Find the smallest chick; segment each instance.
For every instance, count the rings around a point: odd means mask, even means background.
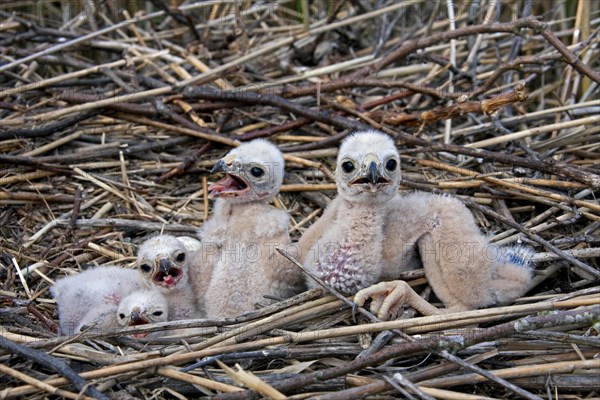
[[[118,320],[118,324],[122,327],[128,327],[168,321],[168,307],[167,300],[159,291],[150,289],[151,290],[140,290],[130,294],[123,299],[119,305],[115,315]],[[148,336],[154,337],[161,336],[165,333],[161,332],[146,333],[142,332],[132,334],[132,338],[144,338]]]

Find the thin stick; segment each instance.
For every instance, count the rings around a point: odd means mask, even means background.
[[[590,369],[595,370],[600,374],[600,360],[596,360],[574,361],[570,361],[544,364],[540,365],[529,365],[490,371],[496,376],[504,378],[517,378],[551,374],[570,373],[577,369]],[[419,384],[430,387],[450,387],[468,383],[473,383],[482,381],[481,377],[474,374],[467,374],[454,377],[449,377],[439,378],[421,382]]]
[[[91,110],[100,108],[125,101],[134,101],[160,95],[168,94],[172,91],[172,87],[168,86],[134,93],[129,93],[108,98],[100,100],[94,102],[90,102],[70,107],[68,107],[45,113],[36,115],[30,118],[33,120],[41,122],[53,120],[66,115],[81,111]]]
[[[283,400],[287,398],[281,393],[268,384],[263,381],[250,372],[245,371],[236,364],[239,370],[235,371],[219,360],[217,358],[216,362],[234,381],[242,383],[251,389],[265,395],[267,398],[275,400]]]
[[[195,129],[191,129],[174,125],[172,125],[157,121],[142,117],[138,117],[131,115],[126,115],[122,114],[118,116],[126,120],[127,120],[145,125],[180,133],[187,135],[204,139],[213,142],[223,143],[232,147],[237,147],[242,143],[238,140],[235,140],[212,132],[207,128],[203,128],[195,125]]]
[[[78,389],[84,391],[91,396],[103,400],[107,400],[109,398],[92,386],[88,386],[87,382],[67,365],[63,360],[49,355],[41,351],[20,345],[0,336],[0,347],[6,349],[12,353],[15,353],[37,362],[53,370],[69,379]]]
[[[153,222],[115,218],[107,218],[103,219],[79,219],[73,222],[76,227],[112,227],[133,228],[151,231],[158,231],[162,230],[174,232],[182,232],[193,233],[197,231],[197,228],[189,225],[169,223],[168,225],[160,222]],[[69,221],[65,220],[56,220],[56,226],[68,226]]]
[[[130,62],[137,62],[158,57],[168,53],[167,51],[160,51],[153,53],[131,58],[127,60],[119,60],[112,62],[99,65],[65,74],[59,75],[55,77],[25,85],[15,87],[15,88],[0,91],[0,97],[8,96],[32,90],[37,90],[57,83],[67,81],[65,80],[80,78],[87,75],[96,73],[104,68],[110,69],[125,65]]]
[[[22,154],[21,157],[31,157],[39,155],[47,152],[51,150],[59,147],[76,139],[80,137],[84,133],[81,131],[76,131],[76,132],[43,146]]]
[[[476,365],[469,363],[450,353],[446,349],[439,352],[442,357],[449,361],[475,372],[476,373],[471,375],[477,375],[480,380],[484,381],[483,377],[494,382],[506,388],[516,394],[524,398],[532,400],[542,400],[542,398],[531,393],[510,382],[506,381],[503,377],[497,375]]]
[[[416,385],[405,378],[402,374],[398,372],[393,375],[393,379],[386,379],[390,384],[394,385],[396,382],[410,389],[416,395],[423,400],[435,400],[434,398],[421,390],[421,388]]]
[[[67,398],[75,400],[81,399],[86,400],[94,400],[94,398],[88,396],[82,395],[65,390],[57,388],[44,382],[38,380],[28,375],[13,369],[4,364],[0,364],[0,372],[31,385],[36,387],[50,394]],[[0,391],[0,399],[5,398],[4,395],[5,390]]]
[[[546,133],[561,129],[567,129],[582,126],[586,124],[591,125],[597,125],[600,121],[600,116],[597,115],[584,118],[563,122],[532,128],[493,138],[483,140],[465,145],[465,147],[476,148],[481,148],[490,146],[540,134]]]
[[[195,385],[198,385],[212,390],[216,390],[227,393],[241,391],[242,389],[238,387],[214,381],[214,380],[204,378],[188,374],[180,371],[174,368],[168,367],[162,367],[157,370],[157,374],[167,377],[175,379]]]

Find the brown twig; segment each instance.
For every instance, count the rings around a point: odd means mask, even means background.
[[[98,114],[98,111],[93,110],[80,113],[74,116],[62,119],[57,122],[46,124],[38,128],[24,128],[4,131],[0,131],[0,141],[13,138],[32,138],[48,136],[56,132],[75,126],[80,122],[91,118]]]
[[[457,117],[462,116],[468,113],[474,113],[486,115],[491,115],[504,106],[527,100],[527,94],[524,87],[520,86],[516,90],[498,95],[491,98],[480,101],[457,102],[449,106],[435,108],[424,112],[407,114],[390,111],[377,111],[368,113],[367,116],[381,122],[391,125],[419,126]]]
[[[16,166],[22,166],[31,167],[36,169],[67,174],[71,174],[72,172],[69,168],[53,165],[38,161],[34,158],[30,157],[22,157],[10,155],[0,154],[0,164],[6,164]]]
[[[34,315],[34,316],[54,333],[58,333],[59,332],[59,328],[57,324],[51,319],[49,318],[37,309],[34,304],[31,303],[27,305],[27,307],[28,311]]]
[[[73,236],[74,223],[78,219],[81,205],[82,197],[82,191],[80,187],[78,187],[75,192],[75,198],[73,203],[73,207],[71,216],[69,220],[69,224],[66,229],[65,234],[68,238]]]

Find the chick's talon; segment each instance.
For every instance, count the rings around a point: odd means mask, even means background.
[[[388,314],[391,305],[398,303],[392,298],[390,298],[390,294],[395,292],[399,289],[397,283],[403,281],[391,281],[389,282],[381,282],[359,291],[354,297],[354,302],[360,306],[364,305],[368,299],[372,299],[369,309],[373,314],[377,315],[378,318],[386,320],[388,319]]]
[[[361,306],[370,298],[372,299],[370,307],[370,311],[380,319],[385,320],[394,319],[398,314],[403,304],[407,304],[415,309],[424,315],[434,315],[442,313],[441,311],[423,299],[404,281],[400,280],[395,281],[381,282],[367,288],[363,289],[356,294],[354,298],[355,303]]]
[[[395,319],[399,314],[401,308],[405,303],[417,309],[411,302],[411,294],[415,293],[411,287],[404,281],[399,280],[397,281],[391,281],[387,287],[388,293],[378,307],[377,312],[380,319]]]
[[[356,293],[354,297],[354,301],[358,306],[363,306],[368,299],[377,297],[386,296],[395,288],[393,282],[381,282],[361,290]]]

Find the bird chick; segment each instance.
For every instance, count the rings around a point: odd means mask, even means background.
[[[299,241],[305,268],[321,279],[331,287],[345,295],[353,295],[359,290],[379,282],[383,268],[384,225],[387,214],[386,204],[396,195],[399,184],[399,156],[391,139],[387,136],[378,134],[362,135],[356,134],[343,142],[338,154],[336,172],[336,180],[338,195],[327,207],[320,219],[308,229]],[[317,287],[316,282],[309,277],[307,283],[309,287]]]
[[[157,290],[140,290],[132,293],[124,298],[119,305],[116,314],[120,327],[128,327],[168,321],[168,303],[164,296]],[[144,338],[150,336],[162,336],[164,332],[155,332],[151,334],[145,333],[136,333],[131,335],[135,338]]]
[[[189,238],[182,239],[169,235],[161,234],[147,240],[139,246],[137,260],[137,265],[147,287],[158,290],[167,300],[169,320],[180,320],[201,317],[203,313],[197,306],[196,299],[189,277],[189,270],[196,250],[199,246],[199,242],[195,239]]]
[[[279,192],[284,176],[284,160],[279,150],[266,140],[258,139],[243,144],[232,150],[222,159],[217,162],[211,172],[225,172],[225,177],[209,186],[210,198],[215,199],[212,218],[204,224],[199,233],[203,247],[200,253],[201,260],[194,263],[193,278],[195,291],[206,305],[207,316],[211,318],[232,317],[253,309],[254,304],[262,300],[265,294],[285,298],[302,290],[303,280],[300,272],[275,253],[275,247],[289,245],[288,214],[269,205],[268,201]]]
[[[355,302],[361,306],[372,297],[370,310],[384,320],[395,315],[405,302],[423,314],[428,315],[509,303],[526,292],[531,284],[531,251],[526,248],[501,248],[491,245],[481,233],[470,211],[458,200],[448,196],[417,193],[404,196],[397,193],[400,177],[398,153],[390,137],[377,131],[358,132],[346,139],[340,148],[336,172],[338,195],[327,208],[320,219],[307,230],[299,242],[306,267],[330,285],[346,295],[355,294]],[[421,298],[403,281],[389,281],[397,278],[401,272],[419,267],[423,266],[427,278],[438,298],[444,302],[447,310],[441,311]]]
[[[145,287],[141,276],[138,270],[122,268],[115,266],[105,266],[86,270],[78,274],[58,279],[50,289],[58,307],[60,331],[64,335],[71,335],[79,333],[84,326],[93,326],[97,330],[110,330],[118,327],[115,311],[122,299],[131,293]]]

